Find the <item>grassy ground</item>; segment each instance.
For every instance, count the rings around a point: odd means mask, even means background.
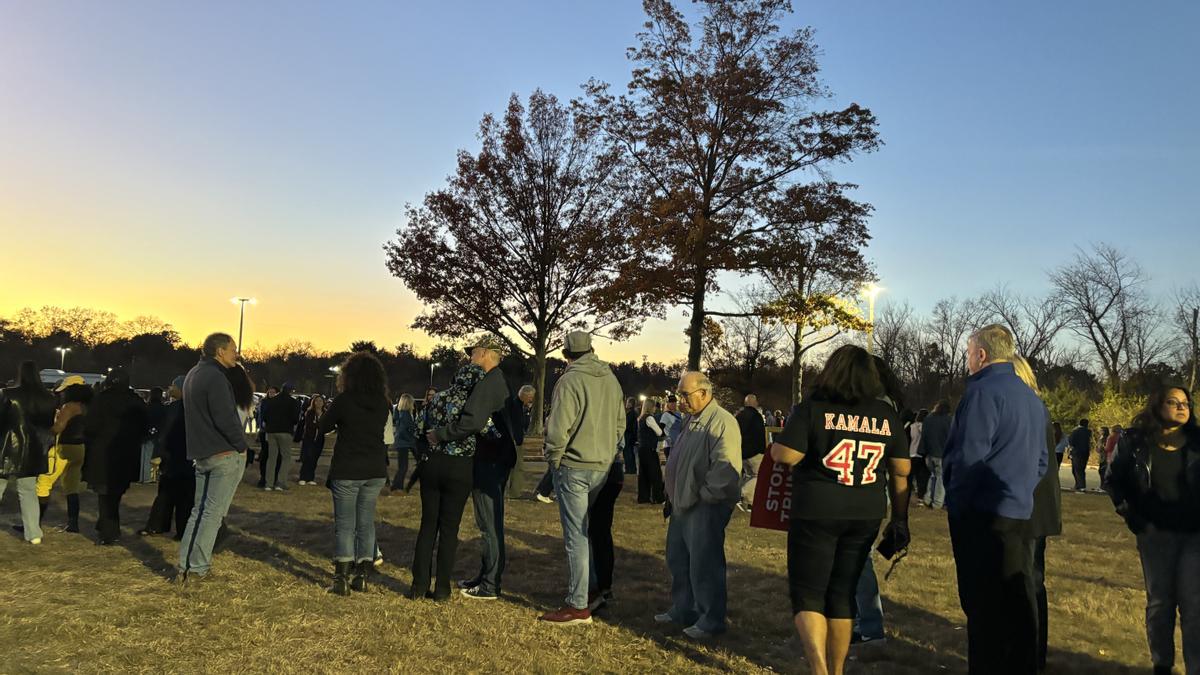
[[[124,537],[119,547],[94,547],[90,538],[95,500],[84,495],[84,535],[48,532],[41,547],[26,545],[10,531],[0,535],[0,665],[2,672],[287,672],[305,670],[324,672],[807,672],[792,630],[787,599],[784,533],[749,529],[746,515],[736,511],[727,533],[731,631],[708,646],[688,642],[678,631],[653,624],[653,613],[666,609],[669,578],[664,563],[665,526],[657,509],[634,504],[635,483],[628,483],[617,506],[614,529],[617,544],[616,601],[591,626],[549,627],[535,621],[540,612],[560,605],[565,591],[565,565],[556,507],[525,499],[508,501],[509,564],[503,601],[480,603],[457,597],[447,604],[404,600],[419,514],[416,494],[381,497],[379,535],[387,561],[370,592],[346,599],[325,594],[332,550],[331,498],[323,487],[295,487],[287,494],[254,490],[255,466],[237,495],[228,521],[238,535],[227,551],[216,557],[214,581],[183,591],[168,583],[178,550],[169,537],[137,538],[154,494],[154,485],[135,486],[123,501]],[[1050,603],[1050,673],[1123,673],[1146,669],[1141,574],[1132,536],[1119,524],[1104,496],[1064,494],[1066,535],[1052,540],[1047,554]],[[944,515],[917,508],[912,515],[912,551],[888,582],[881,578],[887,565],[878,560],[889,638],[886,644],[856,649],[851,673],[965,672],[965,639]],[[478,541],[469,510],[463,524],[457,578],[467,576],[478,565]],[[46,519],[50,526],[62,522],[65,506],[57,494]],[[3,501],[5,531],[16,510],[15,489]]]

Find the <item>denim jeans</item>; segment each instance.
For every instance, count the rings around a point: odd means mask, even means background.
[[[472,496],[475,518],[481,537],[481,564],[479,573],[476,578],[482,591],[499,595],[501,590],[501,579],[506,562],[506,553],[504,529],[504,493],[509,475],[509,468],[505,463],[476,461],[473,469],[474,481]]]
[[[925,461],[930,473],[929,481],[929,485],[926,492],[925,504],[934,508],[941,508],[944,503],[945,493],[942,468],[943,459],[939,457],[926,457]]]
[[[153,473],[151,460],[154,447],[154,440],[147,440],[142,443],[141,448],[139,475],[139,482],[144,483],[151,482]]]
[[[686,510],[677,509],[672,513],[668,527],[666,546],[667,565],[672,577],[672,607],[669,612],[674,621],[685,626],[694,626],[713,634],[724,632],[726,628],[727,598],[726,582],[725,531],[732,512],[732,506],[702,502]]]
[[[414,448],[408,447],[396,447],[395,450],[397,459],[398,467],[394,478],[391,483],[391,489],[396,490],[401,490],[404,488],[409,466],[409,457],[415,452]]]
[[[1200,532],[1186,533],[1161,530],[1149,525],[1145,531],[1137,536],[1137,543],[1142,562],[1147,596],[1146,617],[1146,628],[1152,664],[1157,667],[1168,668],[1173,666],[1175,654],[1174,636],[1177,609],[1181,625],[1184,661],[1188,675],[1200,674],[1200,553]]]
[[[0,479],[0,499],[2,499],[10,480],[16,482],[20,513],[24,530],[23,534],[25,541],[42,538],[43,533],[40,527],[40,509],[37,494],[37,476]]]
[[[377,499],[387,481],[385,477],[359,480],[330,480],[334,511],[335,550],[333,560],[337,562],[357,562],[373,560],[376,552],[375,521]]]
[[[741,478],[741,497],[743,504],[748,506],[753,503],[757,482],[757,477],[764,455],[760,454],[747,458],[743,459],[742,473]]]
[[[589,531],[589,510],[607,481],[608,467],[603,470],[584,470],[561,465],[554,472],[554,487],[558,492],[560,514],[569,571],[568,593],[564,602],[575,609],[584,609],[588,607],[588,586],[591,575],[591,557]]]
[[[195,460],[196,486],[193,507],[181,542],[179,571],[194,576],[203,576],[209,572],[217,533],[228,510],[246,467],[245,456],[239,452],[229,452],[218,455]]]
[[[863,638],[869,640],[876,640],[885,638],[884,625],[884,618],[878,582],[873,565],[873,551],[869,550],[863,570],[859,577],[855,596],[855,600],[857,609],[853,624],[853,632]]]

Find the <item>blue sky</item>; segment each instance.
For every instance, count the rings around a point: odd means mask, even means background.
[[[262,300],[247,318],[248,344],[304,338],[331,349],[363,336],[385,344],[429,341],[407,328],[420,307],[384,269],[381,245],[398,225],[402,206],[443,183],[459,148],[473,149],[479,117],[502,109],[509,94],[539,87],[569,99],[590,76],[624,86],[630,67],[624,55],[644,17],[636,2],[276,3],[0,3],[0,229],[39,256],[18,257],[32,271],[42,255],[84,261],[105,271],[94,284],[55,274],[33,288],[0,290],[0,316],[26,305],[79,304],[168,318],[190,338],[237,320],[228,297],[248,292]],[[1068,259],[1076,245],[1105,240],[1129,252],[1149,269],[1160,292],[1194,279],[1200,239],[1197,107],[1200,102],[1200,2],[797,2],[786,26],[813,26],[832,107],[855,101],[875,111],[886,146],[834,171],[836,178],[860,183],[859,197],[876,206],[870,255],[890,296],[924,309],[942,296],[975,294],[1004,281],[1027,293],[1045,291],[1045,271]],[[670,321],[650,323],[642,337],[608,349],[618,358],[680,358],[684,352],[682,313],[672,309]]]

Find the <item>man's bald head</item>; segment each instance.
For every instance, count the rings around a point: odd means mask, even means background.
[[[746,407],[757,408],[758,406],[758,400],[755,394],[747,394],[744,399],[744,404]]]

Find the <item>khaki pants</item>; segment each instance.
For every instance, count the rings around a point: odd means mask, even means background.
[[[85,452],[85,445],[57,444],[50,451],[48,456],[49,472],[38,476],[36,491],[38,497],[48,497],[55,482],[61,478],[63,489],[68,496],[81,493],[81,478]]]

